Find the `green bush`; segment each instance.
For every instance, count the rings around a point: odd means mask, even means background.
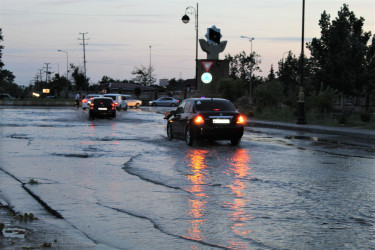
[[[340,114],[337,121],[338,121],[339,124],[347,124],[348,120],[346,115],[342,114]]]
[[[232,101],[234,101],[241,97],[244,94],[245,90],[243,82],[240,80],[236,80],[229,78],[224,78],[224,79],[219,80],[217,89],[220,94],[221,94],[223,98],[228,99]]]
[[[366,122],[370,122],[371,116],[371,114],[367,112],[364,112],[360,114],[360,117],[361,121]]]
[[[260,108],[269,107],[278,107],[282,102],[282,98],[283,86],[281,82],[277,80],[274,80],[274,81],[263,83],[257,86],[254,90],[254,94],[253,96],[257,106]]]

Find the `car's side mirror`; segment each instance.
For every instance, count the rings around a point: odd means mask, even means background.
[[[173,110],[171,111],[167,111],[163,114],[165,115],[164,119],[169,119],[170,117],[175,115],[176,113],[177,112]]]

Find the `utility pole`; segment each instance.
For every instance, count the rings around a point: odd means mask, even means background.
[[[49,73],[48,68],[50,63],[44,63],[46,66],[46,72],[45,70],[46,76],[46,83],[48,83],[48,75]]]
[[[86,71],[86,62],[85,49],[85,45],[89,45],[86,43],[85,42],[85,34],[89,34],[87,32],[83,33],[78,33],[82,35],[82,39],[78,39],[84,41],[79,45],[83,45],[84,62],[84,71],[85,81],[87,80]],[[87,92],[87,85],[85,82],[85,92]],[[88,38],[87,40],[89,40]]]
[[[39,77],[40,81],[39,79],[40,83],[42,80],[42,73],[43,69],[39,69]]]

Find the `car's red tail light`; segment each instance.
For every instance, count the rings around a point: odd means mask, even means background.
[[[237,122],[235,123],[240,124],[245,124],[246,119],[245,118],[243,115],[239,115],[237,119]]]
[[[82,103],[85,103],[89,100],[85,99],[84,99],[83,98]]]
[[[94,109],[94,103],[91,103],[90,105],[90,109]]]
[[[112,105],[112,109],[115,109],[116,105],[116,103],[113,103]]]
[[[203,124],[204,122],[204,120],[202,116],[199,115],[194,118],[194,123],[197,124]]]

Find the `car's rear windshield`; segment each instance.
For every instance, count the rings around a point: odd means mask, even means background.
[[[105,105],[110,105],[114,102],[110,99],[105,98],[107,99],[101,99],[95,98],[93,102],[95,104],[93,105],[98,105],[102,103]]]
[[[213,100],[207,99],[209,100],[197,100],[195,103],[196,111],[235,111],[236,109],[234,105],[230,102],[225,100]]]

